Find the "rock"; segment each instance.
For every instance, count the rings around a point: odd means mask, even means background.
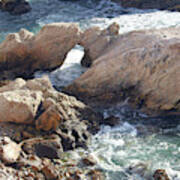
[[[8,11],[10,14],[15,15],[20,15],[28,12],[32,9],[31,8],[29,4],[26,0],[0,0],[0,9],[5,10],[3,11]]]
[[[58,128],[61,121],[61,117],[58,111],[58,107],[53,105],[54,106],[49,107],[46,111],[42,113],[38,119],[36,121],[36,129],[39,130],[41,129],[47,131],[52,130],[56,130]]]
[[[51,164],[49,164],[43,168],[42,171],[45,176],[47,180],[53,180],[58,179],[58,173],[55,168],[56,167]]]
[[[127,172],[131,173],[132,174],[137,174],[143,178],[145,179],[149,179],[149,175],[150,176],[148,172],[149,167],[147,163],[140,161],[136,161],[135,159],[135,161],[131,163],[131,165],[127,168]]]
[[[47,138],[48,137],[40,138],[34,138],[26,140],[25,139],[22,143],[21,141],[22,147],[22,149],[28,154],[33,154],[41,158],[57,159],[60,158],[60,154],[63,152],[61,144],[61,140],[58,136],[52,137],[54,136],[50,136]]]
[[[79,40],[80,30],[77,24],[69,23],[55,23],[51,24],[45,25],[35,37],[31,51],[31,58],[34,59],[34,68],[32,69],[36,69],[37,67],[42,70],[53,69],[57,68],[57,67],[62,65],[65,59],[68,52],[77,44]]]
[[[18,76],[28,78],[32,76],[35,71],[40,70],[52,70],[62,65],[65,59],[68,52],[77,44],[78,44],[80,35],[80,31],[79,27],[75,24],[71,23],[55,23],[53,24],[49,24],[44,26],[36,36],[25,29],[21,29],[18,33],[10,34],[5,39],[0,45],[0,61],[1,79],[13,79]]]
[[[42,93],[37,91],[21,90],[16,90],[12,91],[8,91],[0,93],[0,122],[8,122],[21,123],[28,124],[33,122],[37,112],[39,106],[42,100]]]
[[[31,127],[24,129],[25,127],[20,130],[11,132],[12,137],[18,133],[18,141],[20,141],[24,138],[31,138],[34,136],[38,136],[47,134],[51,134],[52,132],[56,132],[60,138],[59,141],[59,146],[62,151],[72,150],[76,148],[81,147],[85,148],[92,134],[96,134],[100,127],[100,124],[103,120],[103,116],[99,113],[95,112],[93,109],[75,98],[59,92],[54,89],[51,85],[50,80],[46,77],[25,81],[21,79],[17,79],[12,83],[0,88],[0,122],[9,122],[29,124],[31,125]],[[25,145],[22,147],[26,148],[26,152],[33,153],[38,149],[45,149],[44,151],[48,153],[49,146],[42,144],[37,146],[37,148],[28,141],[29,146]],[[6,128],[6,132],[11,128]],[[16,129],[16,126],[10,126],[12,127]],[[46,144],[50,143],[49,139]],[[44,153],[40,152],[39,151],[39,155]],[[40,130],[42,131],[35,131]]]
[[[112,1],[119,2],[120,2],[123,7],[133,7],[143,9],[159,9],[163,10],[166,9],[170,10],[174,8],[174,11],[176,6],[180,5],[180,1],[178,0],[170,0],[172,1],[166,0],[150,0],[152,1],[146,0],[127,0],[129,1],[125,0],[114,0]]]
[[[154,172],[153,179],[156,180],[170,180],[170,179],[167,174],[165,170],[163,169],[158,169]]]
[[[94,60],[92,67],[88,70],[71,84],[64,89],[65,92],[71,95],[75,95],[79,99],[91,105],[102,106],[115,104],[115,103],[124,101],[128,98],[130,104],[147,112],[160,112],[172,110],[180,111],[180,70],[179,72],[180,65],[179,61],[180,55],[180,33],[179,28],[168,28],[166,29],[155,30],[137,31],[131,32],[126,34],[120,35],[114,40],[111,43],[98,58]]]
[[[26,81],[21,78],[18,78],[14,81],[12,81],[4,86],[0,87],[0,94],[1,92],[12,91],[18,89],[19,89],[25,85],[26,83]]]
[[[87,166],[93,166],[97,164],[97,162],[93,156],[92,155],[88,155],[88,156],[83,158],[82,160],[83,164],[85,164]]]
[[[88,29],[83,33],[82,33],[80,42],[79,44],[84,47],[85,54],[81,62],[82,65],[86,67],[90,67],[94,60],[96,59],[104,53],[104,50],[119,33],[119,25],[116,23],[114,23],[110,25],[110,26],[103,30],[99,30],[101,29],[97,27],[93,27]]]
[[[21,152],[21,148],[18,144],[13,141],[8,137],[1,137],[0,140],[0,158],[3,162],[4,160],[4,163],[8,164],[16,162],[19,157]]]
[[[111,116],[109,117],[105,119],[103,119],[105,120],[101,123],[107,125],[112,126],[112,127],[117,125],[120,124],[121,121],[119,117]]]

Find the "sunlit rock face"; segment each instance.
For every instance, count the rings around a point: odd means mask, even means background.
[[[179,102],[180,98],[180,43],[180,39],[179,28],[168,28],[168,29],[136,31],[122,35],[120,35],[111,42],[99,57],[93,61],[92,67],[72,84],[65,88],[65,91],[76,96],[81,99],[82,99],[88,103],[105,105],[109,105],[114,103],[123,101],[128,98],[130,103],[137,107],[155,111],[180,110],[180,106]]]
[[[54,24],[45,25],[36,36],[32,33],[24,29],[20,30],[20,32],[8,35],[4,41],[0,45],[0,62],[1,78],[9,79],[18,76],[28,77],[32,75],[36,70],[51,70],[61,66],[65,59],[68,52],[78,43],[80,31],[78,25],[71,23],[52,23]]]
[[[115,2],[120,2],[123,7],[133,7],[143,9],[159,9],[163,10],[165,9],[175,11],[180,11],[180,1],[178,0],[150,0],[152,1],[146,0],[112,0]]]

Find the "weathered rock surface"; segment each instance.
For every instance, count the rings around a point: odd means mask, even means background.
[[[122,101],[129,98],[129,103],[133,104],[137,107],[155,111],[180,110],[180,34],[179,28],[170,28],[166,29],[141,31],[136,31],[121,35],[120,35],[109,44],[104,50],[101,56],[94,60],[92,67],[70,85],[63,90],[90,104],[103,105],[107,105]]]
[[[0,122],[10,122],[19,123],[30,124],[35,126],[36,130],[50,132],[56,132],[60,138],[59,143],[63,144],[62,145],[62,151],[72,150],[78,147],[86,147],[86,145],[89,140],[91,133],[96,133],[99,129],[99,125],[103,118],[100,114],[93,111],[90,107],[79,101],[75,98],[62,93],[58,92],[52,87],[48,77],[41,78],[25,81],[19,78],[14,81],[14,85],[12,81],[7,85],[0,88]],[[33,136],[30,134],[35,134],[33,131],[31,132],[19,130],[20,136],[21,134],[31,138]]]
[[[29,4],[26,0],[0,0],[0,9],[2,9],[4,11],[8,11],[10,14],[15,15],[20,15],[28,12],[32,9],[31,8]]]
[[[1,137],[0,140],[0,159],[6,163],[7,164],[16,162],[17,160],[20,156],[21,150],[21,146],[16,143],[13,141],[8,137]]]
[[[0,45],[0,61],[1,79],[12,79],[18,76],[28,77],[32,75],[34,71],[39,70],[51,70],[61,66],[65,59],[68,52],[78,43],[80,31],[78,25],[71,23],[55,23],[53,24],[45,25],[36,36],[25,29],[21,29],[18,33],[10,34],[5,39]]]
[[[169,10],[178,11],[180,10],[179,5],[180,5],[180,1],[178,0],[150,0],[152,1],[146,0],[112,0],[115,2],[120,2],[123,7],[133,7],[143,9],[158,9],[165,10],[165,9]]]
[[[79,44],[84,47],[85,54],[81,62],[82,65],[86,67],[88,67],[94,62],[92,61],[96,59],[104,53],[106,52],[104,51],[111,42],[112,40],[116,38],[119,33],[119,25],[116,23],[114,23],[110,25],[110,26],[103,30],[99,30],[101,29],[97,27],[93,27],[88,29],[84,32],[81,35],[81,39]]]
[[[27,123],[32,123],[35,117],[39,106],[42,100],[42,93],[37,91],[21,90],[15,90],[13,91],[8,91],[0,93],[0,122],[9,122],[22,123],[29,124]]]

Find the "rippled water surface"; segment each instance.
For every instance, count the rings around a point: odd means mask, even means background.
[[[153,171],[158,168],[165,168],[172,180],[180,180],[180,126],[175,126],[163,129],[156,126],[156,121],[147,124],[142,124],[142,119],[145,119],[150,122],[144,114],[139,114],[127,108],[121,107],[116,107],[104,111],[104,115],[107,117],[113,115],[121,119],[118,126],[112,128],[108,126],[103,126],[101,131],[95,136],[93,138],[92,142],[89,146],[89,151],[97,157],[98,161],[98,165],[106,174],[106,179],[111,180],[145,180],[152,176]],[[25,28],[35,33],[37,33],[42,26],[48,23],[57,22],[78,22],[82,30],[95,25],[102,27],[103,28],[115,21],[120,25],[120,33],[128,32],[132,30],[180,26],[180,13],[174,12],[151,10],[124,9],[108,0],[85,0],[73,1],[73,2],[65,0],[29,0],[33,10],[25,15],[17,16],[12,16],[5,12],[0,12],[0,41],[2,41],[8,33],[16,32],[23,28]],[[83,55],[83,49],[78,46],[69,53],[65,63],[61,68],[53,72],[37,72],[35,76],[40,76],[43,74],[48,74],[53,84],[59,89],[71,83],[76,78],[82,74],[86,69],[82,68],[79,63]],[[158,121],[164,120],[160,118]],[[168,121],[172,120],[170,117]]]

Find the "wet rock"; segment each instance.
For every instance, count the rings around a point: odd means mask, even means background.
[[[83,158],[82,161],[84,165],[89,166],[93,166],[97,164],[97,162],[95,158],[91,155],[87,155],[89,156]]]
[[[32,123],[37,112],[39,106],[42,100],[42,93],[37,91],[19,90],[16,90],[12,91],[8,91],[0,93],[0,107],[1,105],[0,112],[0,122],[9,122],[22,123],[29,124],[27,123]]]
[[[8,137],[1,137],[0,140],[0,158],[4,163],[8,164],[16,162],[19,157],[21,152],[21,148],[20,145],[19,145],[13,141]]]
[[[36,36],[25,29],[21,29],[18,33],[10,34],[5,39],[0,45],[0,61],[1,79],[13,79],[18,76],[22,76],[26,78],[32,76],[35,71],[40,70],[52,70],[62,65],[65,59],[68,52],[78,43],[80,31],[78,25],[71,23],[56,23],[50,24],[44,26]]]
[[[104,120],[102,123],[103,124],[108,125],[113,127],[114,126],[118,125],[120,122],[120,118],[119,117],[111,116],[105,119]]]
[[[110,26],[103,30],[99,30],[101,29],[97,27],[93,27],[86,30],[81,36],[80,45],[84,47],[85,54],[81,62],[82,65],[86,67],[90,67],[95,59],[96,59],[104,53],[104,51],[111,42],[119,33],[119,25],[115,23],[114,23],[110,25]]]
[[[178,111],[180,110],[180,73],[179,69],[180,63],[179,64],[180,53],[180,34],[178,28],[168,28],[166,29],[154,30],[136,31],[117,36],[96,60],[95,58],[92,67],[88,70],[71,84],[64,89],[64,91],[71,95],[75,95],[79,99],[93,106],[107,106],[128,100],[128,103],[147,112],[161,112],[173,110]]]
[[[154,173],[153,177],[154,179],[155,180],[170,180],[170,179],[167,174],[165,170],[163,169],[157,169]]]
[[[146,0],[127,0],[129,1],[125,0],[114,0],[112,1],[119,2],[120,2],[123,7],[133,7],[143,9],[159,9],[163,10],[166,9],[170,10],[179,5],[180,5],[180,1],[178,0],[170,0],[172,1],[166,0],[150,0],[152,1]]]
[[[10,14],[15,15],[20,15],[28,12],[32,9],[31,8],[29,4],[26,0],[1,0],[0,3],[0,9],[5,10],[3,11],[8,11]]]
[[[127,168],[127,172],[131,173],[132,174],[136,174],[142,177],[142,178],[149,179],[150,175],[149,170],[149,165],[147,163],[140,161],[136,161],[132,162],[130,166]]]

